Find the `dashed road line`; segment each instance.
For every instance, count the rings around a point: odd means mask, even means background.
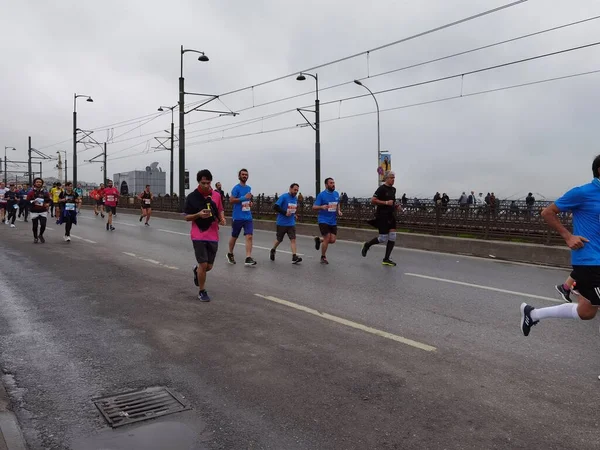
[[[179,270],[179,268],[177,267],[168,265],[152,259],[139,256],[133,253],[127,252],[123,252],[121,253],[131,257],[162,267],[173,270]]]
[[[377,329],[355,322],[326,313],[322,312],[291,302],[271,296],[267,296],[260,294],[253,294],[256,296],[272,302],[287,306],[306,313],[328,320],[378,336],[398,342],[418,349],[430,352],[437,351],[436,347],[387,332]]]
[[[552,302],[557,303],[564,303],[564,301],[553,298],[520,292],[507,290],[503,289],[480,285],[464,282],[429,276],[425,275],[410,273],[404,273],[404,275],[409,276],[425,279],[442,282],[459,285],[481,289],[486,290],[508,294],[518,296],[531,298],[543,300]]]

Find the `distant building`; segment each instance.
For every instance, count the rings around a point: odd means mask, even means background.
[[[113,174],[113,180],[114,186],[120,191],[121,195],[132,195],[141,193],[145,188],[146,185],[150,185],[151,192],[155,195],[166,195],[166,172],[164,172],[158,167],[158,163],[154,162],[149,166],[147,166],[145,171],[137,170],[128,172]]]

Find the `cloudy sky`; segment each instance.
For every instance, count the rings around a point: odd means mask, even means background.
[[[108,174],[144,168],[155,160],[168,172],[169,152],[154,152],[155,136],[165,136],[171,121],[171,112],[156,113],[158,106],[177,104],[180,46],[205,51],[210,62],[199,62],[194,54],[185,54],[186,91],[221,95],[340,59],[509,3],[511,0],[378,0],[372,3],[354,0],[245,0],[148,2],[140,0],[106,0],[102,2],[23,0],[0,0],[1,60],[0,147],[15,146],[8,159],[25,160],[28,136],[32,136],[34,147],[52,156],[64,149],[71,163],[73,93],[91,95],[95,103],[78,100],[78,126],[91,131],[98,142],[108,141]],[[335,177],[338,189],[356,196],[370,196],[376,187],[377,135],[375,104],[371,97],[339,101],[368,92],[351,82],[358,77],[376,93],[381,110],[381,148],[391,152],[398,190],[412,196],[429,197],[439,190],[456,197],[464,190],[493,191],[502,198],[521,198],[531,191],[552,199],[573,185],[589,182],[592,157],[600,152],[597,135],[600,104],[600,73],[509,89],[502,88],[600,69],[600,45],[546,58],[387,93],[379,91],[453,75],[600,41],[600,19],[413,68],[376,76],[381,73],[600,15],[600,3],[594,0],[530,0],[519,5],[429,35],[317,69],[320,90],[322,175]],[[205,107],[242,111],[236,118],[198,111],[186,114],[187,148],[186,167],[193,172],[208,167],[227,190],[235,183],[238,168],[247,167],[254,192],[283,192],[291,182],[298,182],[305,196],[314,193],[314,134],[294,108],[314,106],[314,79],[299,82],[293,76],[224,96]],[[101,181],[101,165],[84,162],[101,151],[80,145],[78,179],[94,182]],[[45,175],[56,174],[55,162],[44,163]],[[277,101],[300,93],[305,95],[284,101]],[[186,104],[200,98],[186,96]]]

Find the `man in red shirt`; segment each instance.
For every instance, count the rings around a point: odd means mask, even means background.
[[[108,218],[106,226],[106,230],[114,231],[115,229],[112,225],[112,218],[115,213],[116,215],[116,208],[118,203],[119,197],[119,192],[113,185],[113,180],[107,180],[107,186],[104,190],[103,194],[104,202],[104,206],[106,211],[108,215]]]

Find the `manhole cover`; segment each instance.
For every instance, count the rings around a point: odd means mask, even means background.
[[[131,392],[127,392],[100,398],[93,399],[94,403],[111,427],[115,428],[124,425],[154,418],[190,409],[190,406],[185,403],[173,394],[169,389],[162,387],[154,387]]]

